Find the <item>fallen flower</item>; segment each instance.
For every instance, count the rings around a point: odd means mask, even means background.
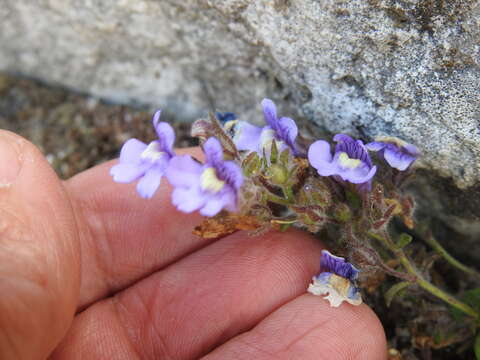
[[[332,307],[339,307],[344,300],[353,305],[360,305],[362,301],[361,295],[354,283],[358,275],[359,270],[355,268],[352,264],[346,262],[344,258],[335,256],[326,250],[322,250],[321,260],[320,265],[321,271],[319,275],[312,278],[312,282],[308,288],[308,292],[317,295],[329,294],[323,298],[329,301]]]

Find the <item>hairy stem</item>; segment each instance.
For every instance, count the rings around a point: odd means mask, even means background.
[[[283,198],[279,196],[275,195],[271,193],[268,193],[266,197],[267,200],[273,203],[279,204],[280,205],[287,206],[292,205],[292,202],[288,199]]]
[[[472,308],[446,292],[437,287],[424,278],[413,265],[405,254],[403,250],[398,248],[386,233],[382,236],[369,231],[368,235],[380,242],[395,255],[408,273],[414,276],[414,282],[433,295],[443,300],[452,306],[465,313],[475,318],[479,318],[479,314]]]
[[[464,272],[477,277],[480,278],[480,273],[474,269],[467,266],[461,263],[451,255],[448,252],[435,238],[432,234],[426,233],[423,237],[426,242],[438,253],[450,264],[454,267]]]

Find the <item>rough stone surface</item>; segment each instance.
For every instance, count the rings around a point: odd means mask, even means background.
[[[259,109],[258,103],[265,95],[281,101],[283,111],[309,120],[323,130],[348,133],[367,138],[380,134],[395,135],[420,146],[424,154],[421,165],[426,169],[434,169],[437,175],[451,178],[458,187],[466,188],[477,184],[480,173],[480,8],[478,0],[371,0],[365,1],[319,0],[183,0],[44,0],[30,1],[0,0],[0,69],[32,76],[120,102],[135,102],[161,106],[177,114],[180,119],[191,120],[207,108],[214,107],[236,111],[251,119]]]

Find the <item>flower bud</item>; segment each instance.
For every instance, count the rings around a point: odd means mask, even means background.
[[[277,185],[281,185],[285,184],[288,180],[288,171],[284,166],[277,164],[271,164],[267,171],[267,176],[272,183]]]

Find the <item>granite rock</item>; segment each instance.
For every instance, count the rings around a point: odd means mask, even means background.
[[[248,119],[258,118],[260,100],[266,95],[278,101],[282,111],[301,119],[312,131],[343,132],[368,139],[378,135],[394,135],[418,145],[424,154],[421,167],[442,177],[451,178],[457,187],[468,188],[478,183],[480,168],[480,8],[479,0],[375,0],[359,1],[325,0],[129,0],[46,0],[28,1],[0,0],[0,70],[31,76],[115,101],[161,106],[184,120],[191,120],[209,108],[235,111]]]

